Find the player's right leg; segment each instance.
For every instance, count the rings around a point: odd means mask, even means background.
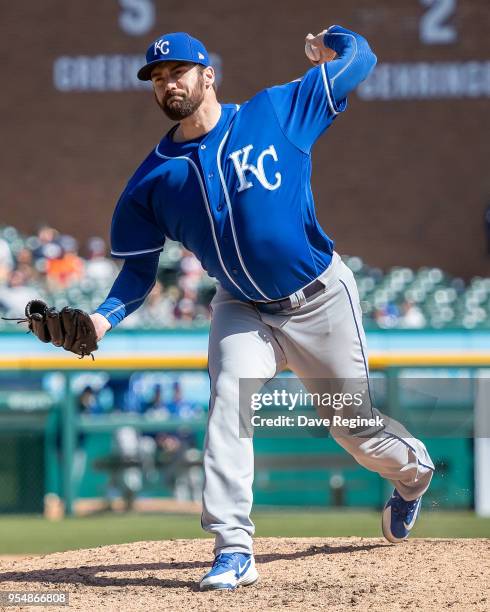
[[[210,406],[204,454],[205,479],[203,497],[202,527],[215,535],[215,562],[212,569],[201,581],[201,589],[228,589],[255,582],[258,577],[253,561],[252,540],[254,526],[250,518],[252,503],[252,488],[254,468],[252,437],[240,437],[239,426],[239,378],[268,380],[286,365],[284,355],[269,327],[261,321],[255,308],[234,298],[220,288],[212,303],[213,314],[209,343],[209,370],[211,386]]]

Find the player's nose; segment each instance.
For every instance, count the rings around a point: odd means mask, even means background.
[[[178,89],[176,83],[174,82],[172,83],[167,83],[166,92],[165,90],[166,95],[170,95],[173,93]]]
[[[176,89],[177,87],[177,81],[178,79],[170,75],[167,81],[167,89]]]

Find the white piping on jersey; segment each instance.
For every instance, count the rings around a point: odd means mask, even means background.
[[[357,54],[358,50],[357,40],[354,35],[350,34],[343,32],[345,33],[336,32],[338,33],[329,33],[329,36],[347,36],[351,37],[354,41],[355,49],[348,63],[340,70],[338,74],[331,78],[332,88],[335,81],[344,71],[348,69],[348,68],[354,60]]]
[[[118,306],[114,309],[105,315],[103,315],[107,318],[119,310],[124,307],[126,307],[132,304],[140,301],[144,301],[151,291],[155,285],[155,281],[151,284],[150,288],[147,291],[142,297],[136,298],[132,300],[127,303],[124,303]]]
[[[262,297],[267,300],[271,300],[258,286],[255,282],[245,266],[239,247],[234,223],[231,203],[228,190],[226,184],[222,170],[221,163],[221,153],[224,145],[229,135],[230,130],[228,129],[218,148],[216,159],[217,159],[217,165],[221,183],[223,189],[228,210],[230,217],[230,223],[236,252],[241,266],[250,282]]]
[[[335,80],[346,70],[347,70],[354,60],[358,52],[358,46],[357,41],[354,35],[346,33],[336,32],[338,33],[328,33],[329,36],[348,36],[352,38],[355,45],[355,49],[348,63],[335,76],[330,79],[331,87],[331,92],[328,86],[328,81],[327,76],[325,70],[325,64],[322,64],[322,74],[324,81],[325,88],[327,91],[327,95],[330,107],[335,116],[339,114],[339,112],[335,110],[333,102],[334,98],[334,94],[333,89]]]
[[[340,112],[335,109],[331,95],[330,89],[328,83],[327,76],[325,70],[325,65],[324,63],[320,66],[323,79],[325,91],[326,91],[327,98],[329,107],[330,107],[331,111],[335,116],[339,114],[339,113]]]
[[[164,245],[161,246],[153,249],[149,249],[145,250],[128,252],[123,252],[111,251],[111,255],[118,256],[140,255],[141,254],[151,253],[160,250],[164,248]]]
[[[214,224],[206,191],[201,175],[197,166],[193,160],[186,156],[170,157],[160,153],[157,145],[154,152],[160,157],[164,159],[177,159],[189,162],[191,166],[194,170],[199,183],[211,227],[213,239],[218,256],[220,264],[227,277],[234,286],[250,300],[253,299],[244,292],[242,288],[238,286],[228,272],[223,261],[216,236]]]

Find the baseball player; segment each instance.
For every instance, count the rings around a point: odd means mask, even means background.
[[[105,302],[90,316],[98,340],[143,303],[155,282],[158,262],[166,237],[180,242],[195,254],[209,274],[219,283],[211,305],[213,313],[209,341],[210,406],[204,455],[203,528],[215,535],[215,562],[199,584],[201,589],[230,589],[254,583],[259,577],[253,559],[251,509],[254,465],[252,439],[238,435],[239,378],[268,380],[288,366],[307,386],[312,379],[358,380],[369,388],[365,335],[355,278],[334,250],[334,243],[317,222],[310,183],[312,146],[347,108],[347,96],[369,75],[377,60],[364,37],[337,25],[305,40],[307,54],[313,65],[300,79],[263,90],[243,104],[219,104],[214,86],[215,74],[204,44],[182,31],[161,36],[149,46],[139,79],[152,82],[156,102],[168,118],[177,122],[149,154],[130,179],[115,208],[111,229],[112,255],[125,262]],[[390,420],[385,426],[363,431],[332,429],[330,434],[362,465],[389,480],[395,488],[383,511],[382,530],[389,542],[406,540],[419,512],[421,500],[435,469],[424,445],[397,423]]]

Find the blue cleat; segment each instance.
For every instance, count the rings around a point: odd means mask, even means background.
[[[259,576],[255,566],[254,555],[235,552],[236,553],[222,553],[216,556],[211,570],[201,579],[200,586],[200,590],[233,590],[239,586],[245,586],[253,584],[258,580]]]
[[[385,505],[382,516],[382,529],[384,537],[390,542],[397,543],[404,541],[408,538],[419,514],[421,506],[422,497],[411,501],[405,501],[395,488],[392,495]]]

